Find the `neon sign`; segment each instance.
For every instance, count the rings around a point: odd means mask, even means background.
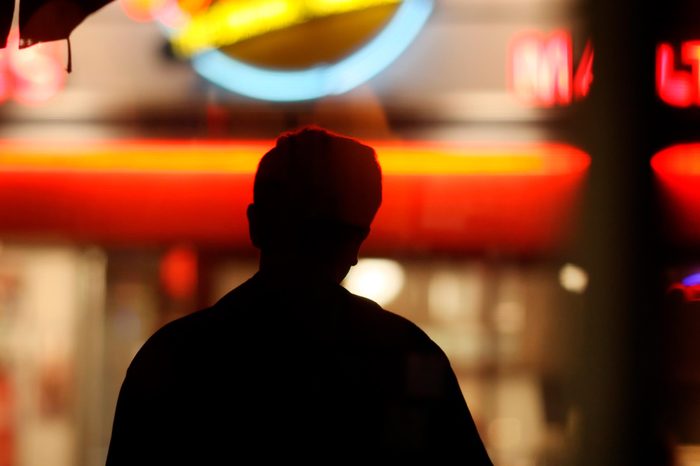
[[[680,57],[682,68],[676,68],[676,58],[673,46],[668,43],[662,43],[657,46],[656,55],[656,87],[659,98],[669,105],[676,107],[700,106],[700,41],[687,41],[682,43]]]
[[[700,188],[700,143],[686,143],[669,146],[652,156],[651,163],[659,188],[659,192],[663,201],[664,212],[671,228],[668,228],[673,240],[688,244],[697,244],[700,239]]]
[[[120,0],[120,4],[123,10],[130,19],[140,22],[157,21],[168,27],[175,28],[183,27],[196,15],[206,10],[213,0]]]
[[[329,95],[343,94],[373,78],[402,54],[419,33],[433,10],[434,0],[249,0],[240,2],[226,2],[216,3],[204,11],[193,14],[183,27],[173,27],[159,20],[164,32],[170,39],[176,53],[190,55],[192,66],[199,75],[224,89],[256,99],[283,102],[313,100]],[[252,63],[236,57],[219,48],[223,42],[233,43],[321,18],[360,11],[368,8],[394,5],[395,11],[377,33],[342,58],[305,67],[288,69]],[[227,21],[236,17],[236,28],[225,28]]]
[[[43,43],[19,50],[19,34],[17,30],[13,30],[8,37],[8,46],[0,52],[0,102],[12,99],[21,104],[32,105],[43,103],[57,94],[64,86],[66,75],[60,56],[60,51],[56,43]]]
[[[589,92],[592,81],[593,49],[589,40],[586,44],[577,68],[574,73],[571,33],[564,30],[558,30],[548,34],[537,32],[527,32],[517,35],[511,42],[508,60],[508,76],[510,89],[517,98],[528,105],[543,107],[565,106],[585,97]]]
[[[264,34],[329,16],[359,11],[378,6],[399,4],[401,0],[249,0],[240,2],[227,2],[217,3],[199,15],[195,15],[189,23],[171,38],[175,51],[181,55],[189,56],[202,50],[226,46]]]

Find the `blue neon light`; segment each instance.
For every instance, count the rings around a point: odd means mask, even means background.
[[[686,277],[682,280],[682,284],[685,286],[693,286],[700,285],[700,273],[695,273]]]
[[[300,101],[316,99],[324,96],[342,94],[369,80],[383,70],[401,54],[415,38],[431,14],[433,7],[433,0],[404,0],[384,29],[360,49],[338,63],[320,66],[305,70],[283,71],[267,69],[250,65],[235,59],[218,50],[207,50],[192,57],[192,65],[196,72],[209,81],[227,90],[257,99],[284,102]]]

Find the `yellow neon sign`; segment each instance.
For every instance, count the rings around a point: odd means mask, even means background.
[[[223,47],[267,33],[328,16],[359,11],[373,7],[397,4],[402,0],[249,0],[229,1],[213,4],[208,10],[193,17],[186,27],[172,37],[171,42],[176,53],[185,56],[189,56],[206,49]]]
[[[267,140],[202,142],[167,140],[102,142],[77,146],[21,141],[0,141],[0,172],[46,171],[63,172],[88,171],[98,172],[167,173],[219,173],[253,175],[261,157],[275,142]],[[495,176],[539,176],[576,174],[586,170],[590,162],[589,156],[575,147],[552,143],[511,145],[498,143],[476,144],[444,144],[424,142],[403,142],[397,143],[367,141],[375,149],[384,175]]]

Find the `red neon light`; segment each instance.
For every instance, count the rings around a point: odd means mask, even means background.
[[[587,96],[590,90],[590,87],[593,81],[593,64],[594,54],[592,45],[590,41],[588,41],[585,46],[579,65],[574,76],[574,81],[573,86],[575,99],[581,99]]]
[[[198,278],[197,267],[198,259],[194,249],[183,245],[172,248],[165,254],[161,261],[159,271],[160,281],[167,295],[176,299],[185,299],[193,297],[196,290]]]
[[[666,103],[672,106],[679,107],[687,107],[693,104],[697,99],[697,78],[695,87],[693,84],[693,75],[688,71],[675,69],[675,59],[673,47],[667,43],[662,43],[657,46],[656,61],[656,86],[658,96]],[[689,48],[683,46],[682,57],[692,59],[692,51],[697,48],[693,45]],[[693,59],[696,63],[698,59]]]
[[[161,244],[165,243],[208,244],[251,251],[244,211],[252,196],[252,181],[257,162],[272,141],[199,143],[170,141],[142,141],[65,145],[48,147],[8,142],[0,143],[0,236],[67,238],[72,240],[135,244]],[[364,250],[380,252],[403,251],[476,251],[497,246],[501,251],[536,253],[557,247],[569,236],[580,187],[591,159],[575,147],[549,143],[510,145],[500,143],[486,144],[374,142],[384,174],[384,201]]]
[[[4,102],[11,97],[12,91],[12,80],[9,74],[2,71],[7,69],[8,65],[8,61],[6,49],[0,51],[0,103]]]
[[[580,63],[574,75],[573,70],[572,45],[571,33],[564,30],[558,30],[548,35],[538,32],[527,32],[519,34],[511,43],[509,55],[509,87],[518,99],[530,105],[542,107],[550,107],[568,105],[575,99],[581,99],[588,94],[593,78],[592,70],[593,56],[592,45],[587,41]]]
[[[700,41],[694,40],[682,42],[680,48],[680,56],[677,60],[673,46],[668,43],[661,43],[657,46],[656,55],[656,84],[657,94],[662,101],[671,106],[683,108],[691,106],[700,106]]]
[[[657,179],[669,224],[671,237],[684,243],[700,243],[700,143],[673,145],[661,151],[652,157],[651,164]]]

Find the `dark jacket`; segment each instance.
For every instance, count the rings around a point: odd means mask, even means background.
[[[107,461],[107,466],[143,464],[232,464],[239,458],[253,458],[255,463],[278,459],[290,462],[337,464],[358,459],[424,459],[428,462],[481,466],[491,464],[446,355],[424,332],[408,320],[383,309],[374,302],[352,294],[339,285],[304,294],[281,291],[268,285],[258,274],[211,306],[165,325],[146,342],[131,363],[119,395]]]

